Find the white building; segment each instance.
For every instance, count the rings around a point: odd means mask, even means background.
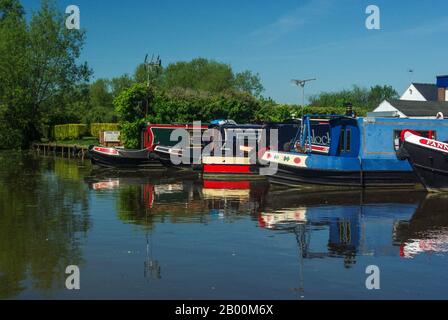
[[[437,101],[438,95],[438,90],[437,85],[433,84],[416,83],[412,83],[409,87],[403,94],[400,98],[400,100],[419,101]]]
[[[402,118],[435,118],[440,113],[444,116],[448,116],[448,76],[437,76],[437,84],[412,83],[406,91],[402,95],[399,100],[391,99],[384,100],[372,113],[386,112]]]
[[[372,112],[375,113],[385,112],[393,114],[397,117],[404,118],[436,118],[440,112],[444,117],[448,116],[448,102],[428,101],[412,101],[408,100],[386,99]]]

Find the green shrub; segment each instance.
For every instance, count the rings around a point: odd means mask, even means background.
[[[118,131],[119,129],[119,125],[115,123],[92,123],[90,127],[90,133],[92,137],[94,137],[98,138],[101,131]]]
[[[78,139],[88,134],[88,126],[83,124],[66,124],[64,125],[56,125],[54,128],[54,136],[57,141],[64,140],[74,139]]]
[[[137,120],[134,122],[123,122],[121,125],[120,140],[122,140],[125,147],[129,149],[135,149],[139,147],[140,145],[140,139],[141,129],[144,122],[143,120]]]

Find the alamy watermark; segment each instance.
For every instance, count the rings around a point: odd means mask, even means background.
[[[369,15],[365,21],[365,25],[368,30],[380,30],[381,28],[380,9],[378,6],[374,5],[368,5],[366,9],[365,13]]]
[[[67,29],[71,30],[76,29],[74,30],[79,30],[80,28],[80,10],[78,6],[74,5],[68,5],[66,9],[65,13],[69,15],[66,19],[65,24]]]
[[[215,128],[203,129],[200,122],[193,122],[193,130],[179,129],[173,130],[170,137],[171,142],[178,142],[174,147],[163,147],[158,150],[169,154],[170,160],[173,165],[198,165],[207,162],[215,164],[230,164],[261,165],[260,170],[260,175],[272,175],[276,173],[278,165],[277,163],[264,160],[262,156],[266,150],[276,152],[278,149],[278,129],[230,128],[226,128],[223,132]]]
[[[365,281],[365,285],[367,290],[380,290],[380,270],[378,266],[374,265],[369,265],[366,269],[365,274],[369,275]]]
[[[65,273],[70,276],[66,277],[65,285],[68,290],[80,290],[80,270],[78,266],[74,265],[70,265],[66,267]]]

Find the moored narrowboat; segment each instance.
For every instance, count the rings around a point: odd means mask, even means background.
[[[403,145],[401,155],[404,158],[408,159],[420,181],[426,188],[430,192],[448,192],[448,143],[436,140],[434,139],[436,134],[432,134],[428,137],[423,136],[419,133],[411,130],[404,130],[402,134]]]
[[[202,148],[203,150],[202,136],[204,131],[208,129],[208,125],[182,124],[177,125],[165,125],[170,130],[165,130],[162,140],[152,141],[154,145],[154,152],[162,164],[167,167],[178,169],[196,170],[201,168]],[[185,130],[183,132],[179,132],[179,139],[177,140],[171,139],[171,135],[175,129]],[[182,141],[187,145],[180,145],[179,143],[187,137],[188,141]],[[161,127],[160,126],[155,128],[155,134],[160,131]]]
[[[154,151],[165,166],[184,169],[197,169],[208,175],[234,175],[238,176],[245,175],[257,176],[259,164],[257,157],[260,150],[265,150],[270,144],[270,130],[278,129],[278,143],[282,148],[290,143],[300,126],[300,121],[292,121],[284,123],[254,124],[237,124],[231,120],[214,120],[208,125],[197,127],[193,125],[186,125],[178,128],[186,129],[187,135],[190,141],[186,145],[184,141],[172,141],[161,144],[157,142]]]
[[[203,171],[204,175],[210,175],[217,176],[221,175],[225,176],[234,175],[238,176],[245,175],[249,175],[258,176],[260,164],[259,159],[259,154],[270,148],[271,143],[276,143],[280,149],[288,148],[297,131],[300,127],[300,121],[291,121],[282,123],[248,124],[225,124],[212,126],[212,128],[219,130],[221,141],[215,141],[215,147],[212,152],[208,153],[204,152],[202,157]],[[276,142],[271,141],[271,130],[277,130]]]
[[[163,166],[154,153],[148,149],[134,150],[97,146],[89,146],[89,157],[93,165],[99,165],[105,167],[121,168],[140,169],[144,168],[147,169],[161,169]]]
[[[325,117],[329,120],[330,144],[327,152],[317,152],[311,148],[311,120],[317,116],[304,116],[302,128],[295,138],[295,142],[288,152],[268,151],[263,154],[262,159],[278,166],[276,173],[269,177],[270,182],[292,186],[323,185],[334,187],[377,187],[381,188],[390,187],[422,187],[409,163],[398,158],[397,153],[401,145],[400,134],[405,129],[412,129],[425,136],[435,134],[443,139],[448,139],[448,123],[435,119],[417,119],[362,117],[357,118],[348,116],[333,115]]]
[[[160,145],[164,146],[165,145],[169,146],[172,142],[170,142],[171,133],[177,129],[182,129],[186,127],[185,125],[148,124],[142,128],[140,145],[142,149],[138,150],[133,150],[116,147],[111,148],[100,146],[89,146],[89,156],[92,163],[100,166],[118,168],[143,169],[160,169],[164,168],[163,160],[157,152],[155,152],[156,147]]]

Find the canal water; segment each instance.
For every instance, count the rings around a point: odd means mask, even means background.
[[[181,172],[117,172],[92,168],[89,162],[39,157],[30,153],[0,153],[0,299],[345,299],[448,299],[448,198],[407,191],[367,192],[352,191],[348,192],[307,192],[275,188],[262,181],[230,181],[207,179]],[[68,265],[78,266],[80,271],[80,290],[67,290],[65,283],[68,276],[65,272]],[[380,290],[367,290],[366,285],[366,269],[373,265],[379,268]]]

